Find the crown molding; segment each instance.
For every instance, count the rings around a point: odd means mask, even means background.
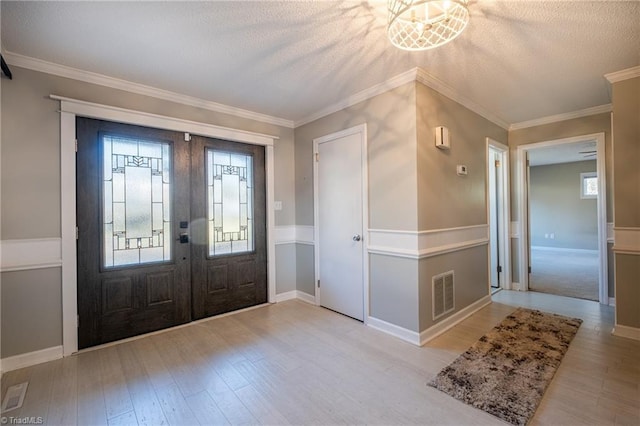
[[[604,76],[611,84],[633,78],[640,77],[640,66],[636,66],[631,68],[630,68],[619,71],[606,74]]]
[[[497,125],[506,130],[509,130],[509,123],[504,120],[489,110],[466,97],[451,86],[420,68],[417,68],[417,73],[416,80],[421,83],[449,98]]]
[[[411,82],[416,81],[416,77],[418,68],[413,68],[381,83],[359,92],[333,104],[315,113],[310,115],[303,119],[295,122],[295,128],[342,110],[374,97]]]
[[[533,127],[558,122],[595,115],[604,113],[608,113],[612,111],[612,104],[606,104],[598,106],[592,107],[576,111],[565,113],[548,116],[522,122],[511,124],[508,129],[510,131]]]
[[[509,124],[493,113],[459,93],[451,86],[431,75],[423,69],[416,67],[393,77],[381,83],[359,92],[329,106],[301,120],[295,122],[295,128],[303,125],[362,102],[408,83],[415,81],[419,82],[427,86],[478,114],[506,130],[509,126]]]
[[[3,54],[7,63],[19,67],[67,78],[139,94],[208,110],[288,128],[294,128],[294,121],[242,109],[194,97],[140,84],[66,66],[6,51]]]

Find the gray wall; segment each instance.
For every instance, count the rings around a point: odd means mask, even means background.
[[[530,190],[529,194],[530,208],[531,244],[536,246],[593,250],[598,250],[597,199],[582,199],[580,194],[581,188],[580,173],[596,172],[596,160],[530,167]],[[554,238],[550,239],[550,234],[554,234]]]
[[[485,184],[486,180],[485,140],[487,136],[504,143],[507,139],[507,131],[420,83],[415,81],[295,129],[296,187],[296,220],[298,224],[313,225],[313,190],[312,145],[313,139],[363,123],[368,125],[369,204],[370,229],[418,231],[486,224]],[[444,264],[456,270],[456,312],[488,294],[488,257],[486,246],[421,260],[376,254],[370,255],[370,316],[419,333],[431,325],[431,277],[441,272]],[[439,150],[433,145],[433,126],[444,125],[450,128],[452,148],[447,152]],[[471,172],[466,178],[457,177],[455,164],[466,164]],[[306,267],[298,257],[298,268]]]
[[[615,214],[614,227],[629,228],[639,232],[640,222],[640,76],[613,84],[613,123],[614,143],[613,147],[614,155],[614,198]],[[618,249],[614,242],[615,285],[616,289],[616,323],[629,327],[640,328],[640,266],[640,247],[636,239],[635,247],[630,250]]]
[[[274,149],[275,159],[275,199],[283,202],[283,210],[275,212],[276,225],[294,225],[295,219],[294,155],[293,129],[242,118],[101,86],[12,66],[13,80],[1,79],[2,128],[1,133],[1,184],[0,231],[3,239],[32,239],[60,237],[60,149],[59,102],[47,98],[52,94],[156,114],[278,136]],[[2,357],[38,350],[61,344],[61,276],[59,267],[45,272],[38,270],[7,272],[1,273],[2,285],[0,292],[3,307],[0,319],[2,323]],[[284,271],[280,273],[285,291],[292,288],[293,271]],[[278,264],[287,264],[286,260],[295,250],[279,249],[276,254]],[[30,306],[39,307],[38,311],[29,311]],[[28,322],[23,319],[28,312],[30,317]]]

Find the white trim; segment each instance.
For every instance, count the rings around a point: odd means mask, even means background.
[[[597,200],[598,240],[599,264],[599,303],[608,305],[608,271],[607,234],[606,181],[605,136],[604,132],[591,134],[571,137],[517,146],[516,155],[516,193],[519,216],[519,231],[518,248],[519,264],[518,279],[522,291],[528,291],[528,271],[529,262],[527,251],[529,240],[527,225],[529,221],[529,215],[527,201],[527,193],[526,176],[527,172],[526,159],[528,152],[535,149],[590,140],[596,142],[596,149],[597,153],[596,164],[599,192]]]
[[[519,234],[520,229],[520,225],[519,221],[511,221],[510,226],[510,234],[511,238],[519,238],[520,236],[520,232]]]
[[[315,297],[305,292],[298,290],[292,290],[287,292],[278,294],[276,297],[276,303],[282,302],[295,299],[309,304],[316,305],[316,301]]]
[[[416,74],[416,80],[421,83],[447,97],[493,123],[506,130],[509,130],[509,123],[484,107],[476,103],[470,99],[453,87],[429,73],[421,68],[417,68]]]
[[[486,152],[487,170],[488,172],[489,150],[492,148],[500,153],[500,157],[501,167],[500,172],[501,186],[499,186],[500,196],[497,209],[499,218],[498,222],[499,234],[498,244],[499,258],[499,264],[503,267],[499,275],[500,288],[507,289],[511,289],[511,212],[510,190],[509,147],[506,145],[487,137],[486,142],[487,147]],[[487,175],[486,184],[486,189],[487,221],[489,221],[490,215],[489,200],[488,196],[489,192],[489,180]],[[489,246],[489,268],[491,267],[491,249]],[[490,271],[489,269],[488,279],[488,286],[491,287]],[[487,233],[490,234],[490,226],[488,226]]]
[[[631,68],[630,68],[619,71],[606,74],[604,76],[611,84],[622,81],[633,78],[640,77],[640,66],[636,66]]]
[[[610,243],[614,243],[615,239],[614,238],[614,226],[613,222],[609,222],[608,224],[607,222],[607,242]]]
[[[369,229],[368,248],[368,253],[415,259],[421,259],[483,245],[488,244],[488,224],[420,231],[415,231],[380,229]]]
[[[61,238],[44,238],[42,239],[28,239],[6,240],[0,241],[0,272],[4,272],[58,267],[62,265]]]
[[[297,299],[310,304],[315,305],[317,304],[316,299],[316,297],[305,292],[298,290],[296,290],[296,297]]]
[[[420,334],[418,333],[374,317],[368,317],[367,326],[387,334],[398,338],[402,340],[420,347]]]
[[[616,253],[640,255],[640,228],[633,227],[613,227],[614,237],[614,241],[613,251]]]
[[[275,211],[273,207],[275,203],[275,158],[273,140],[272,143],[265,146],[266,201],[267,205],[266,210],[267,233],[266,237],[267,241],[267,281],[268,303],[275,303],[277,281],[276,268],[275,230]]]
[[[290,128],[294,127],[293,121],[226,105],[202,99],[132,82],[74,68],[6,51],[3,51],[3,56],[8,63],[15,66],[75,80],[129,92],[203,109],[275,125]]]
[[[314,226],[296,225],[287,225],[283,226],[275,226],[275,245],[288,244],[297,244],[314,245]]]
[[[568,253],[575,253],[594,254],[598,253],[598,249],[581,249],[571,248],[559,247],[537,246],[531,246],[531,249],[535,249],[541,251],[552,251]]]
[[[301,225],[297,225],[295,231],[296,243],[300,244],[313,245],[315,244],[315,231],[314,226]]]
[[[297,297],[297,290],[293,290],[286,292],[277,294],[275,298],[275,302],[278,303],[283,302],[289,300],[296,299]]]
[[[362,102],[401,86],[416,81],[438,92],[497,125],[506,130],[509,128],[509,123],[499,117],[495,114],[471,100],[448,84],[437,78],[421,68],[414,68],[393,77],[388,80],[352,95],[298,121],[294,123],[295,128],[314,121]]]
[[[553,115],[511,124],[507,130],[511,131],[549,124],[583,117],[612,112],[612,104],[605,104],[576,111]]]
[[[76,133],[76,115],[68,112],[60,112],[60,149],[61,181],[61,238],[62,262],[62,323],[63,327],[62,340],[64,357],[78,351],[78,342],[77,327],[78,321],[77,298],[77,251],[76,228],[76,153],[75,149]]]
[[[365,123],[320,137],[313,140],[313,157],[318,153],[319,144],[359,133],[361,141],[361,170],[362,186],[361,190],[362,200],[362,226],[363,232],[368,229],[369,224],[368,177],[368,147],[367,124]],[[315,286],[315,304],[321,305],[321,290],[318,283],[320,272],[319,228],[318,169],[318,162],[313,158],[313,176],[314,216],[314,254]],[[366,236],[363,236],[365,240],[362,245],[362,250],[363,308],[363,322],[367,325],[369,316],[369,258],[367,250],[367,245]]]
[[[512,280],[512,290],[519,291],[528,291],[518,282],[513,282]]]
[[[187,132],[204,136],[228,139],[245,143],[265,146],[267,220],[268,292],[269,302],[275,300],[276,281],[274,204],[274,142],[269,136],[235,129],[231,129],[135,111],[65,98],[52,96],[52,98],[60,100],[61,106],[61,202],[62,272],[63,338],[64,357],[78,351],[77,308],[77,266],[75,233],[76,229],[76,211],[75,128],[76,115],[98,118],[107,118],[100,115],[103,113],[111,120],[141,125],[155,125],[149,123],[155,123],[164,129]],[[184,125],[192,123],[197,131],[189,130]]]
[[[611,306],[615,307],[616,305],[616,301],[615,297],[610,297],[609,300],[609,306]]]
[[[491,295],[487,295],[443,320],[423,331],[419,335],[419,345],[421,346],[447,331],[478,311],[488,305],[492,303]]]
[[[615,324],[614,329],[613,327],[612,334],[616,336],[640,341],[640,328],[626,326]]]
[[[150,113],[73,99],[51,94],[49,98],[61,101],[60,110],[78,116],[101,119],[156,128],[188,133],[257,145],[271,146],[279,138],[275,136],[237,129],[228,128],[211,124],[198,122]]]
[[[0,372],[3,374],[7,372],[27,367],[46,362],[62,358],[63,356],[63,349],[61,345],[49,348],[4,358],[0,362]]]
[[[275,226],[275,245],[287,244],[291,244],[296,243],[296,225],[290,225],[286,226]]]

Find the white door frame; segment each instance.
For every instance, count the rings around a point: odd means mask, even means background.
[[[527,223],[529,222],[529,215],[527,205],[526,168],[526,156],[529,151],[541,148],[585,141],[592,141],[596,143],[597,157],[596,155],[598,187],[597,208],[598,236],[599,268],[599,303],[604,304],[609,304],[608,294],[607,231],[606,176],[605,141],[605,132],[597,133],[546,141],[518,146],[516,154],[516,170],[517,176],[516,193],[519,215],[518,231],[519,241],[518,245],[519,267],[519,286],[518,290],[528,291],[528,274],[529,260],[527,255],[528,237]]]
[[[498,242],[499,250],[499,264],[503,266],[500,275],[500,288],[507,289],[512,289],[511,268],[511,244],[510,219],[509,154],[509,147],[488,137],[486,139],[486,158],[487,170],[489,170],[489,148],[493,148],[500,153],[501,168],[500,171],[500,178],[502,181],[502,190],[498,197],[499,227],[500,234]],[[486,186],[486,198],[487,214],[488,232],[491,232],[489,197],[489,178],[487,175]],[[491,271],[489,271],[489,292],[491,292]],[[489,269],[491,266],[491,255],[489,246]]]
[[[275,302],[276,287],[275,254],[275,223],[273,206],[274,202],[274,142],[278,137],[153,114],[104,105],[51,95],[50,98],[60,101],[61,181],[61,230],[62,274],[63,357],[78,351],[77,308],[77,264],[76,241],[76,154],[75,150],[76,132],[76,116],[107,120],[194,134],[250,144],[265,146],[266,185],[267,247],[267,261],[268,273],[267,277],[268,299],[270,303]]]
[[[367,324],[369,315],[369,257],[367,247],[368,243],[364,240],[368,236],[369,222],[368,183],[368,161],[367,138],[367,128],[366,123],[346,129],[313,140],[313,172],[314,194],[314,242],[315,284],[315,301],[316,305],[321,305],[321,290],[318,286],[320,271],[319,246],[319,236],[320,230],[319,219],[318,164],[315,157],[318,152],[318,144],[351,135],[356,134],[360,135],[361,143],[362,161],[361,165],[362,183],[362,230],[361,241],[363,265],[363,289],[364,323]]]

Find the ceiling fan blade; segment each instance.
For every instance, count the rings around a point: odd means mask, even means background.
[[[595,150],[591,150],[593,151],[581,151],[578,153],[585,154],[592,153],[596,153],[597,151]]]

